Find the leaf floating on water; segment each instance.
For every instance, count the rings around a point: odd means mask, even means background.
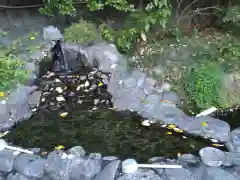
[[[90,85],[89,81],[86,81],[84,85],[86,87],[88,87]]]
[[[68,112],[64,112],[60,114],[60,117],[64,117],[63,118],[67,116],[68,114]]]
[[[60,81],[57,77],[55,80],[55,82],[60,83],[61,81],[61,79]]]
[[[174,131],[178,133],[182,133],[185,132],[181,129],[177,128],[173,128]]]
[[[65,148],[63,145],[59,145],[55,147],[55,150],[61,150]]]
[[[177,154],[178,158],[179,157],[183,154],[179,152]]]
[[[80,84],[79,87],[78,85],[76,89],[78,92],[81,88]]]
[[[160,126],[164,128],[167,127],[167,124],[163,124],[163,125]]]
[[[177,127],[176,126],[175,124],[170,124],[169,126],[168,124],[168,129],[172,129]]]
[[[149,121],[150,120],[145,120],[143,121],[142,121],[141,125],[146,126],[147,126],[147,127],[151,125]]]
[[[187,137],[186,136],[182,136],[183,139],[187,139]]]
[[[166,134],[168,135],[172,135],[172,132],[167,132]]]
[[[57,87],[56,90],[58,93],[62,93],[63,91],[64,90],[60,87]]]
[[[213,146],[218,147],[223,147],[225,145],[223,144],[219,144],[216,143],[212,144]]]
[[[98,84],[99,87],[103,85],[102,81],[101,83],[100,81]]]
[[[207,122],[202,122],[202,126],[205,127],[207,126]]]
[[[56,99],[58,102],[65,101],[64,97],[63,96],[59,96],[57,97],[56,98]]]

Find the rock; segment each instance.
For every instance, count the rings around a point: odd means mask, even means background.
[[[82,146],[75,146],[71,148],[68,150],[69,153],[74,155],[78,157],[81,157],[85,155],[86,153]]]
[[[19,154],[21,155],[17,156],[14,162],[14,170],[21,174],[25,175],[25,176],[37,178],[41,178],[44,176],[44,172],[45,160],[40,157],[40,156],[25,154]]]
[[[102,159],[102,160],[107,161],[113,161],[118,159],[118,157],[112,156],[104,156]]]
[[[205,147],[207,148],[202,148],[199,152],[199,154],[204,164],[208,165],[209,166],[215,166],[217,167],[222,165],[226,157],[223,151],[220,150],[216,148],[210,147]]]
[[[179,168],[181,169],[166,169],[165,172],[166,175],[169,180],[196,180],[198,179],[194,178],[193,174],[191,172],[184,168]]]
[[[11,172],[13,168],[15,157],[16,159],[17,155],[15,155],[14,156],[13,151],[5,149],[5,150],[0,151],[0,161],[1,163],[0,168],[0,172]]]
[[[70,171],[71,169],[70,178],[72,180],[89,180],[93,178],[95,176],[101,171],[102,167],[102,160],[98,160],[83,158],[75,158],[71,160]]]
[[[70,160],[62,158],[64,155],[63,151],[53,151],[48,155],[47,160],[45,166],[45,171],[48,175],[50,178],[55,179],[64,179],[68,180],[70,176],[69,162]]]
[[[96,43],[88,47],[87,46],[86,52],[85,59],[86,57],[89,66],[91,67],[95,67],[97,66],[100,71],[107,73],[113,72],[115,70],[111,68],[114,64],[118,64],[119,61],[125,61],[122,56],[118,51],[115,45],[106,43],[107,42],[96,42]]]
[[[5,180],[36,180],[34,178],[28,177],[23,175],[19,173],[10,173],[7,177],[7,179]]]
[[[149,77],[144,80],[143,90],[144,88],[144,93],[147,95],[152,94],[154,91],[155,87],[154,87],[156,83],[156,80],[153,79]]]
[[[200,161],[199,157],[197,157],[192,154],[182,154],[178,159],[181,165],[182,163],[186,164],[185,163],[189,165],[196,165],[200,163]]]
[[[230,128],[229,124],[223,121],[207,116],[201,116],[198,118],[196,118],[192,121],[188,121],[188,122],[184,127],[180,127],[184,130],[188,132],[193,134],[200,135],[213,138],[214,139],[224,142],[228,141],[230,138]],[[203,123],[205,124],[207,125],[203,125]]]
[[[169,92],[171,90],[172,86],[170,83],[164,82],[166,83],[163,83],[161,87],[164,93],[165,92]]]
[[[61,34],[60,30],[57,30],[59,29],[53,26],[47,26],[49,27],[44,27],[43,30],[43,37],[45,41],[56,41],[62,39],[63,39],[63,35]]]
[[[207,169],[206,167],[205,176],[204,175],[205,179],[203,180],[222,180],[220,179],[229,180],[238,180],[239,178],[224,170],[220,168],[216,167],[208,167]]]
[[[136,173],[130,174],[122,174],[116,177],[115,179],[118,180],[164,180],[166,179],[162,179],[155,171],[146,169],[139,169]]]
[[[102,155],[99,153],[90,153],[90,156],[89,154],[88,158],[98,160],[102,158]]]
[[[240,128],[237,128],[233,130],[230,134],[231,140],[231,145],[233,146],[229,147],[236,152],[240,152]]]
[[[226,162],[224,163],[229,165],[227,166],[234,165],[240,166],[240,153],[239,152],[235,153],[231,152],[225,152],[225,154],[226,158],[224,162]]]
[[[137,80],[135,78],[131,77],[130,78],[123,80],[123,84],[125,85],[125,88],[132,88],[137,86]]]
[[[137,80],[137,86],[138,88],[142,88],[143,86],[144,81],[146,77],[146,74],[142,73],[141,71],[135,70],[133,71],[131,76],[135,79]]]
[[[28,104],[29,95],[37,88],[35,87],[24,86],[20,86],[15,90],[13,90],[9,97],[7,102],[10,108],[11,117],[12,121],[16,123],[18,121],[31,118],[32,112],[32,111],[29,105]]]
[[[154,78],[159,80],[160,78],[163,82],[164,74],[164,70],[162,66],[161,65],[157,65],[159,66],[156,66],[150,70],[149,75],[150,73],[150,77],[151,76]]]
[[[2,100],[0,103],[0,131],[4,131],[9,128],[12,124],[13,123],[9,122],[10,116],[10,109],[8,105],[5,100]]]
[[[28,105],[29,104],[31,108],[37,107],[39,104],[42,93],[42,91],[34,91],[34,92],[30,94],[28,101]]]
[[[169,101],[174,104],[179,105],[181,104],[181,102],[176,93],[172,91],[164,93],[163,94],[162,99],[165,100]]]
[[[116,161],[112,161],[106,165],[102,171],[96,176],[94,180],[103,180],[107,179],[109,180],[113,180],[115,179],[115,175],[119,165],[121,161],[119,160],[114,160]]]

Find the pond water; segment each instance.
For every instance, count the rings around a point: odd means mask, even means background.
[[[49,152],[59,145],[63,145],[67,149],[77,145],[82,145],[87,152],[98,152],[104,155],[110,155],[117,156],[121,158],[134,158],[141,162],[146,162],[150,157],[159,156],[170,158],[176,158],[179,153],[190,153],[197,154],[200,148],[208,146],[213,146],[211,142],[202,138],[189,136],[157,125],[153,125],[149,127],[145,127],[141,125],[142,118],[135,113],[126,111],[124,112],[117,112],[113,110],[109,95],[106,90],[106,85],[103,84],[100,77],[107,75],[96,72],[94,74],[90,69],[85,69],[76,75],[62,76],[52,76],[51,78],[49,73],[40,80],[40,90],[43,91],[39,108],[35,113],[30,120],[23,121],[12,128],[10,133],[3,138],[9,142],[26,148],[33,147],[41,147],[44,152]],[[218,147],[224,150],[226,147]]]

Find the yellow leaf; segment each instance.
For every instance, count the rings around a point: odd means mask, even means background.
[[[102,81],[101,83],[100,81],[98,84],[99,87],[103,85]]]
[[[63,118],[67,116],[68,114],[68,112],[64,112],[60,114],[60,117],[64,117]]]
[[[172,124],[171,124],[167,126],[169,127],[167,128],[171,129],[176,128],[176,125]]]
[[[5,97],[5,92],[0,92],[0,97]]]
[[[225,145],[220,144],[215,144],[217,143],[213,144],[212,145],[216,147],[221,147]]]
[[[30,36],[31,41],[32,40],[33,40],[37,39],[33,36]]]
[[[178,133],[182,133],[185,132],[181,129],[176,128],[176,129],[173,130]]]
[[[202,122],[202,126],[207,126],[207,122]]]
[[[170,135],[172,134],[172,132],[168,132],[165,134]]]
[[[60,150],[66,148],[62,145],[58,145],[60,146],[55,147],[55,150]]]

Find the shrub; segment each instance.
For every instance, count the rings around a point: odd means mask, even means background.
[[[1,78],[0,85],[0,91],[2,92],[6,92],[13,88],[18,84],[24,82],[25,79],[27,74],[27,70],[24,67],[24,63],[14,56],[12,54],[8,55],[3,51],[0,51],[0,80]]]
[[[73,25],[66,29],[65,28],[64,36],[66,41],[73,43],[86,44],[94,40],[100,40],[102,39],[95,25],[91,22],[81,19],[80,20],[78,23],[72,24]]]
[[[223,102],[221,100],[222,79],[224,74],[223,73],[222,69],[220,68],[218,64],[210,60],[208,61],[204,60],[205,57],[199,57],[205,62],[203,63],[190,69],[189,70],[186,75],[183,81],[184,88],[187,93],[189,100],[194,103],[199,109],[203,109],[208,108],[211,106],[216,106],[220,107],[224,106]]]

